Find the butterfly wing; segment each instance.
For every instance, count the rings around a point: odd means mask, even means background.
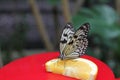
[[[76,58],[82,55],[83,54],[84,54],[88,44],[87,36],[89,29],[89,25],[90,24],[87,23],[83,24],[73,35],[71,39],[70,37],[70,39],[66,44],[63,49],[62,54],[64,54],[62,57],[62,59],[67,58]]]
[[[73,37],[74,39],[75,37],[75,44],[77,47],[74,51],[74,52],[79,54],[79,56],[83,55],[85,52],[88,45],[88,43],[87,37],[89,30],[90,26],[89,23],[86,23],[82,25],[75,33]]]
[[[63,51],[66,45],[67,44],[68,44],[71,39],[72,38],[74,33],[75,33],[74,29],[71,23],[70,23],[66,24],[66,25],[63,31],[60,41],[60,51],[61,55],[60,53],[60,58],[63,58],[64,54]]]

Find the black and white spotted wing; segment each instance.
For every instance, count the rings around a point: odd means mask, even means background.
[[[63,54],[64,55],[63,51],[66,45],[67,44],[68,44],[73,36],[73,35],[75,32],[73,27],[71,23],[67,23],[69,24],[66,24],[64,29],[63,30],[60,41],[60,48],[61,58]]]
[[[88,44],[87,36],[89,29],[90,26],[89,23],[87,23],[83,24],[76,32],[70,23],[68,23],[65,27],[62,34],[60,42],[60,54],[61,52],[60,57],[62,59],[71,58],[69,59],[73,58],[77,58],[82,55],[84,54]]]

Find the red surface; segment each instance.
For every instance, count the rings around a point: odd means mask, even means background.
[[[116,78],[115,80],[120,80],[120,78]]]
[[[37,54],[22,58],[21,58],[10,63],[3,67],[0,71],[0,80],[77,80],[73,78],[71,78],[57,74],[50,73],[45,71],[45,62],[51,59],[58,57],[59,53],[57,52],[49,52],[47,53],[41,54]],[[95,80],[115,80],[113,72],[112,72],[108,66],[99,60],[90,56],[85,55],[83,56],[82,57],[90,60],[97,64],[99,70],[98,71],[97,79]]]

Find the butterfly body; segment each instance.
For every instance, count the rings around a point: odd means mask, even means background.
[[[75,31],[73,27],[69,22],[65,27],[62,34],[60,41],[60,57],[63,61],[63,59],[68,59],[77,58],[84,54],[88,44],[87,36],[89,29],[89,23],[86,23],[82,25],[79,29]]]

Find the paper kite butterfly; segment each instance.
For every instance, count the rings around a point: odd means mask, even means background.
[[[67,23],[69,24],[66,24],[65,29],[64,27],[63,32],[61,36],[60,43],[60,56],[59,56],[61,60],[66,59],[72,59],[77,58],[84,54],[86,50],[88,44],[87,35],[90,27],[89,23],[86,23],[84,24],[75,31],[71,23]]]

